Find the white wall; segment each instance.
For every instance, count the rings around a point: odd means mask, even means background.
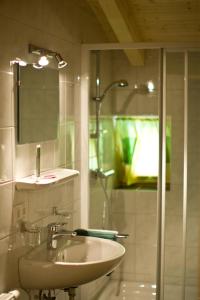
[[[32,174],[35,168],[35,144],[17,145],[15,136],[16,122],[14,116],[14,105],[15,105],[13,76],[10,61],[18,57],[31,62],[32,56],[28,54],[28,44],[30,43],[59,52],[67,61],[69,65],[60,72],[60,105],[59,136],[57,140],[41,143],[41,166],[42,170],[54,168],[60,166],[79,169],[80,158],[79,139],[79,95],[80,83],[78,78],[80,71],[81,42],[106,42],[105,37],[92,13],[85,5],[85,1],[43,0],[30,1],[22,0],[18,1],[9,0],[0,2],[0,40],[1,44],[0,57],[0,293],[18,286],[17,265],[17,260],[21,247],[26,244],[26,240],[19,230],[19,221],[26,220],[44,228],[46,224],[55,219],[52,215],[52,207],[57,206],[70,212],[72,216],[69,226],[70,228],[78,226],[80,221],[79,202],[79,178],[64,185],[45,190],[33,192],[15,191],[15,179]]]

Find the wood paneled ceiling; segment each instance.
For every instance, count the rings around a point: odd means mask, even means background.
[[[86,0],[88,4],[92,9],[96,17],[103,28],[108,38],[109,42],[200,42],[200,0],[119,0]],[[143,53],[140,51],[133,51],[127,50],[126,54],[128,58],[133,65],[139,65],[143,63]]]

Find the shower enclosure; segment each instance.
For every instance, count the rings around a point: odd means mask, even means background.
[[[192,48],[167,46],[163,47],[144,45],[127,45],[123,48],[118,45],[87,45],[83,47],[83,65],[82,72],[83,78],[81,90],[83,102],[82,107],[82,144],[90,155],[85,154],[81,168],[83,173],[82,194],[86,195],[82,200],[82,226],[110,229],[129,234],[128,239],[119,241],[126,246],[126,255],[122,264],[109,276],[90,284],[84,288],[88,299],[105,300],[133,300],[137,299],[178,300],[200,300],[200,200],[199,196],[200,180],[200,108],[199,94],[200,90],[200,51],[196,45]],[[140,51],[144,58],[144,65],[131,65],[126,51]],[[118,83],[123,80],[126,84],[121,88]],[[88,140],[85,140],[89,127]]]

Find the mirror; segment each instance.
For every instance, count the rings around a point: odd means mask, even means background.
[[[48,68],[36,69],[31,64],[24,66],[17,65],[17,136],[19,144],[31,143],[52,140],[57,138],[57,134],[59,113],[59,70]]]

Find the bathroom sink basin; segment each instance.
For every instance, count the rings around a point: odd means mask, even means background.
[[[74,237],[62,237],[58,239],[58,244],[57,249],[49,250],[46,249],[46,243],[39,246],[28,253],[19,259],[19,273],[21,286],[26,289],[61,289],[71,287],[75,287],[87,283],[111,272],[120,262],[125,252],[125,248],[117,242],[100,238],[90,237],[76,236]]]

